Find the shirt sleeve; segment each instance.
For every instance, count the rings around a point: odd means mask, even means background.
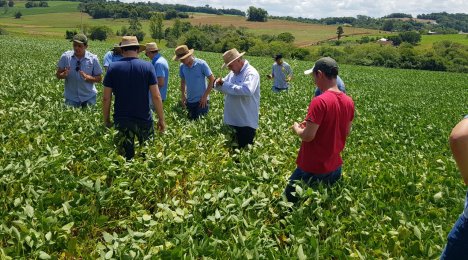
[[[179,75],[181,79],[185,79],[185,77],[183,73],[182,64],[179,66]]]
[[[102,75],[102,69],[97,56],[94,56],[93,67],[93,76],[97,76]]]
[[[204,76],[207,77],[211,76],[212,74],[212,72],[210,68],[207,63],[204,63],[204,65],[202,71]]]
[[[156,85],[157,83],[155,70],[153,66],[151,65],[150,64],[151,69],[149,69],[150,73],[148,73],[148,77],[149,77],[148,79],[149,85]]]
[[[288,63],[285,67],[288,74],[289,75],[291,75],[292,77],[293,73],[293,72],[289,64]]]
[[[324,112],[325,110],[325,104],[321,98],[319,97],[315,97],[317,98],[313,98],[309,106],[308,113],[304,121],[308,121],[319,125],[321,124],[325,114]]]
[[[156,78],[157,77],[164,77],[166,76],[163,68],[162,64],[156,63],[154,67],[155,69]]]
[[[109,68],[105,76],[103,81],[103,85],[106,87],[113,88],[112,77],[113,72],[112,67],[109,67]]]
[[[257,88],[259,85],[259,76],[255,74],[251,73],[246,76],[244,80],[240,85],[234,84],[226,80],[220,88],[220,91],[226,94],[234,95],[239,96],[252,96],[255,92]]]
[[[111,53],[109,52],[105,54],[104,59],[104,65],[102,66],[107,67],[113,62],[112,61]]]
[[[66,56],[68,55],[63,54],[58,62],[57,67],[57,68],[62,69],[67,68],[65,67],[69,67],[71,66],[70,63],[70,57]]]

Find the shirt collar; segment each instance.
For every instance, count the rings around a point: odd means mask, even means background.
[[[84,57],[81,59],[86,59],[91,60],[91,53],[86,50],[85,53]],[[77,56],[76,58],[74,51],[72,55],[74,58],[78,60]]]

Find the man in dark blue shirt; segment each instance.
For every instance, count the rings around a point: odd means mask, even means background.
[[[107,128],[112,125],[110,119],[110,109],[112,101],[112,92],[115,98],[114,111],[114,126],[118,130],[117,143],[119,148],[119,152],[124,154],[127,160],[129,160],[134,157],[134,138],[137,137],[141,145],[154,135],[152,114],[150,108],[148,96],[149,91],[158,117],[157,125],[160,132],[164,131],[165,127],[164,115],[162,101],[156,80],[155,72],[151,63],[138,59],[138,53],[146,48],[140,45],[135,36],[123,36],[120,46],[124,58],[119,61],[110,64],[108,71],[104,79],[103,109],[104,123]]]

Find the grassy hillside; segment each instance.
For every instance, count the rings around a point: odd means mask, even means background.
[[[25,3],[28,1],[14,1],[15,4],[14,7],[7,9],[6,13],[3,8],[0,12],[0,18],[12,18],[17,11],[20,11],[24,15],[48,14],[53,13],[64,13],[77,12],[78,2],[60,1],[47,1],[49,7],[39,8],[41,7],[31,8],[25,8]]]
[[[304,203],[296,208],[282,201],[280,196],[293,169],[300,142],[290,129],[291,124],[304,118],[313,89],[310,77],[303,75],[302,71],[312,66],[310,62],[289,61],[295,73],[290,91],[278,94],[271,93],[271,82],[264,77],[271,70],[271,58],[246,57],[261,74],[260,124],[254,147],[245,151],[231,151],[230,131],[222,123],[223,95],[215,92],[210,96],[211,107],[207,117],[197,122],[189,122],[178,104],[179,94],[178,63],[169,60],[170,72],[168,99],[164,104],[168,129],[164,135],[157,135],[153,143],[139,151],[146,153],[146,160],[138,153],[134,161],[128,162],[116,154],[113,142],[115,131],[102,128],[101,101],[102,85],[98,86],[98,103],[96,107],[83,110],[63,107],[63,82],[54,78],[55,66],[62,52],[71,48],[71,43],[65,40],[0,36],[0,143],[0,258],[99,258],[133,259],[138,258],[206,258],[223,259],[256,258],[279,259],[307,258],[330,259],[362,258],[375,259],[437,259],[446,241],[446,235],[462,210],[465,189],[449,151],[447,139],[451,129],[467,111],[468,93],[465,74],[390,69],[341,65],[340,73],[356,106],[356,116],[343,158],[345,162],[343,179],[333,187],[320,186],[316,189],[296,189],[304,197]],[[227,74],[221,67],[221,54],[195,51],[195,55],[206,60],[216,76]],[[110,46],[99,42],[90,42],[90,50],[102,57]],[[163,49],[164,57],[172,57],[173,49]]]

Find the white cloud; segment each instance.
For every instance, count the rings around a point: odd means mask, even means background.
[[[462,0],[448,0],[444,1],[428,0],[392,0],[388,1],[368,0],[329,0],[325,1],[321,0],[255,0],[251,1],[241,0],[236,1],[214,0],[193,0],[189,1],[175,0],[157,0],[156,2],[168,4],[184,4],[194,6],[202,6],[209,5],[216,8],[233,8],[245,11],[251,6],[259,7],[267,10],[270,15],[315,18],[335,17],[363,15],[374,17],[381,17],[393,13],[403,13],[412,14],[414,18],[417,14],[438,12],[459,13],[468,13],[468,4]],[[139,0],[122,0],[125,2],[133,2]]]

